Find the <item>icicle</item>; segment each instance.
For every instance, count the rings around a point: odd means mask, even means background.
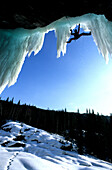
[[[27,53],[29,57],[30,55],[34,50],[35,55],[36,54],[40,51],[43,45],[45,33],[47,33],[52,30],[56,30],[55,31],[57,38],[57,57],[60,57],[60,53],[62,52],[63,56],[66,52],[66,47],[67,43],[66,42],[68,39],[70,35],[70,24],[72,28],[75,28],[76,24],[80,23],[82,28],[86,29],[91,30],[94,40],[101,54],[102,54],[106,61],[107,64],[109,59],[108,55],[112,53],[112,22],[108,21],[105,17],[104,15],[86,14],[85,15],[78,17],[64,17],[58,20],[43,28],[38,28],[34,30],[19,29],[11,30],[0,30],[0,94],[8,84],[8,86],[10,86],[14,84],[17,80],[17,78],[20,72],[26,56]],[[68,23],[68,19],[70,23],[71,24]]]
[[[14,84],[17,80],[17,78],[20,72],[26,56],[27,54],[27,52],[29,56],[32,52],[33,51],[36,53],[38,53],[40,49],[41,50],[43,44],[44,38],[44,34],[46,33],[39,31],[38,33],[37,29],[35,34],[34,32],[22,29],[18,29],[14,30],[0,30],[0,35],[1,39],[0,44],[0,82],[0,92],[2,92],[6,86],[6,85],[10,86]]]
[[[63,55],[66,53],[66,42],[68,39],[70,35],[69,28],[70,27],[64,26],[61,28],[61,32],[59,27],[58,29],[57,27],[56,31],[57,41],[57,58],[61,57],[60,56],[61,51]]]

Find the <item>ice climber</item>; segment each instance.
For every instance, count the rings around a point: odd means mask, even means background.
[[[71,31],[71,35],[74,35],[74,37],[69,39],[67,42],[68,43],[69,43],[73,40],[77,40],[78,39],[82,36],[84,36],[88,35],[86,36],[91,35],[91,32],[87,33],[83,32],[84,33],[79,34],[80,30],[80,24],[79,24],[78,28],[78,32],[76,28],[73,33],[71,28],[70,31]]]

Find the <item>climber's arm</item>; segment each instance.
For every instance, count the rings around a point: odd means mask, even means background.
[[[78,35],[80,31],[80,25],[79,23],[78,30]]]
[[[72,29],[70,29],[71,35],[74,35],[74,32],[73,34]]]

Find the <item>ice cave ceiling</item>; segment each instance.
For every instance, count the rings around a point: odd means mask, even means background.
[[[64,16],[69,16],[73,17],[80,16],[84,14],[91,13],[100,14],[104,14],[108,20],[112,21],[112,1],[110,0],[102,0],[93,1],[87,0],[75,1],[77,0],[71,1],[67,1],[63,0],[57,1],[47,1],[29,0],[11,1],[3,0],[0,4],[0,28],[4,29],[15,28],[20,28],[20,27],[28,29],[32,29],[45,26],[58,19]]]

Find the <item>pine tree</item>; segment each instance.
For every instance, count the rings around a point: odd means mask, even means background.
[[[8,96],[6,101],[8,102],[9,101],[9,97]]]
[[[65,112],[67,112],[67,109],[65,107]]]
[[[20,105],[20,99],[17,104]]]
[[[79,110],[80,109],[77,109],[77,113],[80,113]]]
[[[11,101],[13,104],[14,100],[14,96]]]
[[[88,114],[88,109],[86,109],[86,114]]]

